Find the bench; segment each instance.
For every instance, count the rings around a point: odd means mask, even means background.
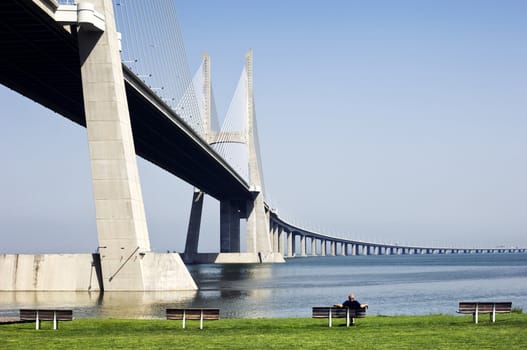
[[[328,318],[328,323],[329,327],[332,327],[332,318],[346,318],[346,326],[348,327],[352,324],[354,324],[354,318],[362,318],[366,317],[366,309],[352,309],[341,307],[330,306],[328,307],[312,307],[312,318]]]
[[[219,309],[215,308],[179,308],[177,309],[166,309],[166,316],[168,320],[182,320],[182,328],[186,328],[186,320],[200,320],[200,329],[203,329],[203,320],[220,320],[220,313]]]
[[[491,322],[495,322],[496,313],[510,313],[512,309],[512,302],[459,302],[458,313],[467,314],[472,314],[474,323],[477,324],[478,322],[478,314],[490,314],[490,318]]]
[[[20,321],[35,321],[36,325],[35,329],[40,329],[40,325],[41,321],[53,321],[53,329],[56,330],[58,329],[58,321],[73,321],[73,315],[72,310],[58,309],[20,309]]]

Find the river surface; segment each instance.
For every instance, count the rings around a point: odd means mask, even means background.
[[[18,316],[18,309],[26,307],[64,307],[73,308],[75,318],[164,318],[165,307],[220,307],[222,317],[256,318],[261,317],[311,317],[311,306],[325,306],[343,302],[352,291],[360,302],[369,304],[368,315],[398,315],[455,314],[459,301],[485,300],[513,302],[513,307],[519,307],[527,312],[527,254],[458,254],[450,255],[323,257],[293,258],[282,264],[244,265],[193,265],[188,268],[200,287],[199,291],[179,292],[108,292],[104,293],[72,292],[0,292],[0,316]]]

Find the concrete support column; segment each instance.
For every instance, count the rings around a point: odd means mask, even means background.
[[[247,132],[247,142],[249,177],[249,184],[253,190],[254,199],[247,204],[247,252],[258,253],[261,258],[265,261],[274,262],[283,262],[283,257],[275,255],[272,250],[272,247],[269,236],[269,223],[266,218],[263,194],[263,184],[257,149],[257,135],[254,105],[253,82],[253,55],[251,49],[245,56],[246,92]]]
[[[316,241],[315,237],[311,237],[311,254],[312,256],[316,256],[317,255],[316,248]]]
[[[269,230],[267,220],[266,221],[265,209],[263,197],[263,193],[259,192],[253,192],[254,199],[247,202],[247,211],[248,215],[247,220],[247,236],[246,240],[247,248],[247,252],[258,253],[265,252],[267,253],[271,251],[271,245],[268,234]]]
[[[144,290],[142,265],[139,253],[150,252],[150,245],[140,184],[122,69],[112,5],[111,0],[91,0],[97,11],[105,16],[105,32],[90,31],[81,25],[78,32],[78,38],[86,122],[91,165],[97,227],[104,285],[105,290]]]
[[[337,254],[337,242],[335,241],[331,241],[330,246],[331,252],[331,256],[336,256]]]
[[[189,223],[188,227],[187,236],[184,253],[185,257],[190,257],[198,253],[198,248],[200,229],[201,220],[203,204],[204,200],[204,193],[196,189],[193,194],[193,199],[192,203]]]
[[[287,252],[289,257],[293,257],[294,255],[293,238],[293,233],[290,231],[288,231],[287,234]]]
[[[341,250],[340,255],[342,256],[346,256],[347,254],[347,243],[343,242],[341,242]]]
[[[83,23],[79,25],[77,34],[86,124],[88,139],[99,246],[103,288],[107,291],[184,290],[193,290],[197,287],[178,254],[159,254],[150,252],[150,243],[146,220],[126,95],[119,46],[111,0],[93,0],[78,5],[78,9],[87,10],[93,5],[94,10],[104,17],[104,31],[91,31],[97,29]]]
[[[284,256],[285,256],[284,241],[284,234],[283,236],[284,231],[283,227],[279,227],[278,230],[278,252]]]
[[[273,224],[272,232],[273,248],[273,252],[279,252],[279,241],[278,226],[277,224]]]
[[[220,201],[220,252],[225,253],[240,252],[240,217],[238,208],[230,201]]]
[[[321,256],[326,256],[326,253],[327,243],[325,239],[321,239]]]
[[[305,257],[307,255],[306,252],[306,236],[302,234],[303,235],[300,235],[301,254],[302,257]]]

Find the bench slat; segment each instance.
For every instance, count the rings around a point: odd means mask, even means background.
[[[346,318],[347,312],[347,308],[329,307],[312,307],[312,318],[328,318],[331,309],[331,314],[332,318]],[[366,317],[366,309],[350,309],[349,312],[351,318],[362,318]]]
[[[184,315],[187,320],[201,320],[201,312],[203,312],[203,320],[220,320],[220,313],[219,309],[206,308],[202,309],[196,308],[191,308],[189,309],[166,309],[166,315],[167,319],[176,320],[182,320]]]
[[[73,321],[73,310],[57,309],[20,309],[20,321],[36,321],[36,330],[40,329],[40,325],[41,321],[53,321],[53,329],[57,330],[59,321]]]
[[[354,318],[361,318],[366,317],[366,309],[352,309],[337,307],[331,306],[333,307],[312,307],[312,318],[327,318],[329,327],[332,327],[332,318],[346,318],[346,326],[354,323]]]
[[[44,321],[54,321],[54,313],[56,313],[56,317],[57,321],[69,321],[73,320],[73,314],[72,310],[62,310],[42,309],[20,309],[20,320],[31,321],[35,321],[37,317],[37,310],[38,312],[39,320]]]
[[[460,302],[457,313],[468,314],[472,314],[474,323],[478,324],[478,319],[480,314],[490,314],[490,318],[491,322],[495,322],[495,317],[497,313],[510,313],[512,310],[512,302]]]
[[[202,329],[204,320],[220,320],[220,313],[219,309],[215,308],[190,308],[184,309],[180,308],[178,309],[166,309],[166,316],[168,320],[182,320],[182,328],[186,328],[185,327],[186,320],[200,320],[200,329]]]
[[[512,308],[512,302],[459,302],[458,313],[462,313],[471,314],[476,312],[476,305],[477,307],[478,313],[492,313],[494,308],[496,313],[507,313],[511,312]]]

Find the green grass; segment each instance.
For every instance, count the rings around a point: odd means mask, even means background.
[[[480,318],[480,323],[476,325],[472,323],[472,316],[432,315],[428,316],[371,316],[357,321],[357,325],[349,328],[344,326],[345,320],[335,320],[332,328],[327,328],[327,320],[294,318],[290,319],[227,319],[205,322],[204,329],[200,330],[198,321],[187,321],[187,328],[182,330],[180,321],[152,320],[80,319],[69,322],[60,322],[60,330],[52,330],[52,322],[42,322],[42,329],[38,331],[34,329],[34,323],[0,325],[0,349],[221,349],[390,349],[527,349],[527,314],[499,314],[496,323],[490,323],[485,315]]]

